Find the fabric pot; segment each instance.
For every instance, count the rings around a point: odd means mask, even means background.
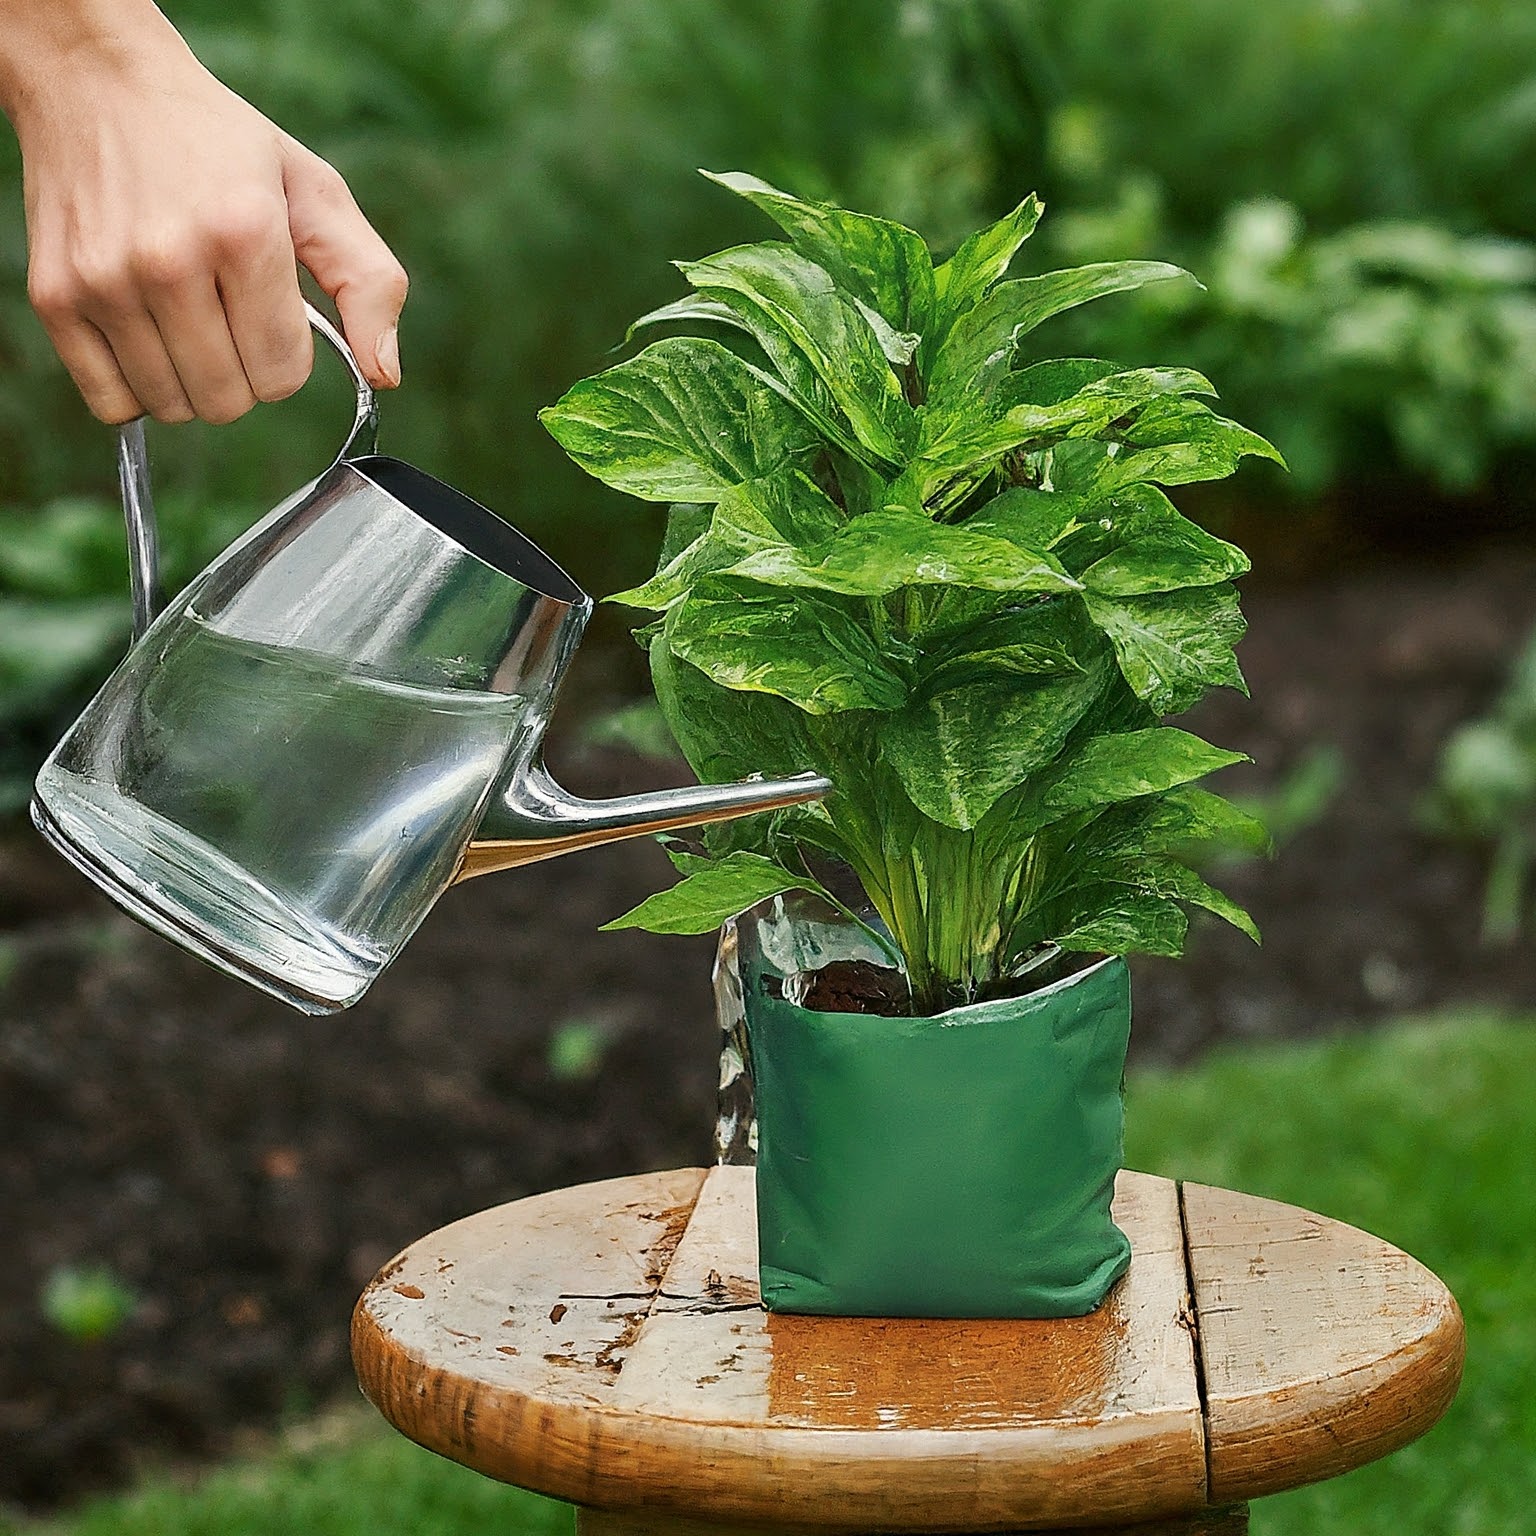
[[[1123,1155],[1123,1079],[1130,1024],[1129,974],[1124,959],[1111,958],[1027,996],[971,1005],[921,1019],[814,1012],[768,994],[760,964],[742,977],[758,1121],[757,1192],[762,1297],[770,1311],[862,1316],[1061,1317],[1092,1312],[1130,1262],[1130,1244],[1109,1216],[1114,1183]]]

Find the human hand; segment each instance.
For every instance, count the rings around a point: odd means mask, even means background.
[[[258,401],[286,398],[309,377],[313,352],[296,271],[302,264],[337,306],[350,347],[374,387],[391,388],[400,382],[397,325],[407,288],[406,273],[361,213],[340,174],[211,76],[149,0],[0,0],[0,102],[16,129],[23,156],[31,302],[93,414],[113,424],[147,413],[162,421],[231,422]]]

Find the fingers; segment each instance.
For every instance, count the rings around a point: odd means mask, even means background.
[[[313,359],[283,201],[275,195],[243,213],[232,207],[207,215],[204,224],[143,239],[111,260],[35,262],[29,285],[35,308],[92,411],[104,421],[119,422],[147,413],[166,423],[198,418],[215,423],[234,421],[260,398],[279,399],[295,391],[307,376]]]
[[[366,377],[377,388],[393,388],[399,384],[398,321],[408,290],[407,274],[360,211],[340,174],[293,139],[285,139],[286,160],[284,176],[290,231],[296,257],[337,305],[349,345]]]
[[[257,402],[226,319],[217,284],[210,272],[202,281],[193,280],[156,293],[151,302],[151,313],[166,353],[194,414],[203,420],[217,425],[235,421]]]
[[[313,365],[313,336],[306,316],[285,209],[278,235],[233,252],[219,283],[224,318],[250,388],[257,401],[275,401],[290,397],[307,381]]]
[[[117,424],[148,412],[166,423],[190,420],[195,415],[155,323],[126,277],[102,272],[67,271],[58,279],[35,266],[28,281],[32,303],[91,411],[104,421]]]
[[[283,399],[301,387],[312,367],[313,343],[298,282],[298,264],[306,266],[337,304],[348,341],[374,387],[395,387],[400,377],[396,328],[407,290],[406,274],[360,212],[339,173],[284,135],[271,186],[178,210],[175,224],[136,232],[132,241],[78,241],[53,229],[34,246],[29,285],[34,307],[91,410],[104,422],[123,422],[146,412],[163,421],[232,422],[259,400]]]
[[[34,304],[54,346],[91,412],[101,421],[115,426],[144,414],[144,409],[119,367],[111,345],[97,328],[74,313],[72,306],[66,314],[62,306],[52,307],[34,297]]]
[[[140,408],[135,414],[148,414],[161,422],[178,423],[192,420],[197,413],[187,394],[153,317],[144,308],[124,309],[91,317],[110,345],[116,362]]]

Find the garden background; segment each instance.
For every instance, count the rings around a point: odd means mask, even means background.
[[[1202,929],[1188,963],[1139,966],[1131,1150],[1143,1167],[1238,1182],[1376,1229],[1437,1267],[1462,1294],[1472,1342],[1466,1389],[1446,1423],[1411,1453],[1324,1491],[1260,1507],[1256,1531],[1511,1533],[1526,1530],[1536,1467],[1529,1100],[1536,980],[1522,935],[1528,850],[1536,844],[1536,659],[1517,666],[1536,609],[1536,9],[1514,0],[1161,0],[840,0],[249,1],[167,0],[165,8],[214,71],[339,167],[414,279],[402,333],[406,388],[384,401],[384,446],[444,475],[537,537],[597,594],[640,580],[655,556],[658,514],[586,480],[537,427],[535,410],[608,361],[632,317],[681,291],[668,262],[766,233],[755,215],[694,172],[729,167],[909,223],[941,248],[1037,189],[1049,210],[1021,268],[1130,256],[1177,260],[1205,281],[1115,299],[1052,323],[1051,351],[1194,365],[1290,459],[1180,503],[1254,553],[1243,661],[1254,693],[1205,705],[1197,727],[1256,760],[1227,783],[1269,815],[1280,857],[1223,873],[1265,930],[1265,947]],[[0,1340],[0,1527],[129,1531],[558,1529],[565,1518],[380,1438],[348,1411],[344,1324],[355,1291],[394,1250],[440,1221],[535,1188],[707,1157],[714,1061],[707,943],[594,931],[653,885],[661,856],[646,844],[560,861],[454,891],[364,1005],[332,1021],[303,1021],[204,970],[108,910],[23,824],[34,766],[123,646],[129,613],[110,433],[89,421],[26,307],[18,160],[8,140],[0,156],[0,1224],[15,1254]],[[350,412],[339,370],[326,358],[303,395],[228,428],[152,432],[169,561],[183,578],[331,455]],[[577,665],[551,757],[576,789],[612,793],[676,776],[619,612],[603,611]],[[81,1510],[82,1498],[237,1451],[253,1456],[185,1494],[171,1487]]]

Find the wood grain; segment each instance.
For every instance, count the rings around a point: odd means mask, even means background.
[[[1437,1278],[1413,1258],[1369,1234],[1289,1205],[1188,1183],[1182,1193],[1207,1399],[1211,1497],[1218,1500],[1248,1498],[1327,1478],[1375,1459],[1418,1437],[1438,1419],[1455,1395],[1464,1356],[1464,1327],[1455,1301]]]
[[[1136,1248],[1130,1272],[1092,1317],[1050,1322],[821,1319],[766,1315],[756,1301],[755,1215],[751,1169],[714,1169],[657,1285],[609,1270],[599,1285],[576,1279],[595,1234],[676,1197],[683,1187],[620,1200],[621,1186],[592,1186],[544,1199],[537,1241],[515,1229],[516,1206],[503,1208],[482,1231],[470,1219],[407,1251],[408,1266],[377,1282],[359,1305],[359,1370],[370,1396],[411,1437],[493,1476],[589,1506],[742,1523],[813,1524],[820,1532],[988,1530],[1177,1514],[1203,1507],[1205,1461],[1175,1186],[1141,1174],[1122,1175],[1115,1212]],[[500,1366],[453,1337],[484,1332],[488,1312],[544,1317],[559,1291],[562,1338]],[[443,1261],[500,1279],[494,1295],[431,1287]],[[406,1275],[428,1295],[407,1339],[394,1286]],[[462,1433],[464,1402],[473,1405],[474,1434]],[[537,1250],[533,1276],[519,1268]]]
[[[353,1316],[352,1353],[363,1391],[397,1429],[429,1449],[509,1481],[527,1465],[537,1487],[565,1486],[562,1457],[571,1451],[558,1434],[546,1442],[545,1427],[574,1421],[612,1396],[627,1350],[638,1335],[703,1182],[703,1170],[690,1169],[579,1186],[504,1205],[452,1224],[411,1246],[382,1269],[359,1300]],[[545,1469],[546,1452],[557,1464]]]
[[[357,1305],[353,1352],[364,1389],[390,1421],[417,1442],[494,1477],[580,1504],[584,1536],[692,1536],[697,1533],[1007,1532],[1061,1527],[1148,1536],[1241,1531],[1243,1499],[1336,1474],[1390,1451],[1428,1428],[1455,1393],[1463,1350],[1461,1318],[1447,1291],[1423,1266],[1373,1237],[1301,1210],[1197,1185],[1175,1185],[1133,1172],[1120,1176],[1114,1212],[1133,1242],[1132,1268],[1097,1314],[1058,1322],[770,1317],[758,1304],[752,1170],[725,1168],[656,1174],[559,1191],[469,1217],[413,1245],[382,1271]]]
[[[577,1511],[576,1536],[824,1536],[826,1528],[806,1526],[722,1525],[717,1521],[697,1521],[664,1516],[619,1514],[592,1510]],[[1061,1528],[1051,1531],[1036,1529],[1015,1536],[1247,1536],[1249,1525],[1247,1506],[1230,1506],[1220,1509],[1209,1509],[1185,1518],[1127,1525]]]

